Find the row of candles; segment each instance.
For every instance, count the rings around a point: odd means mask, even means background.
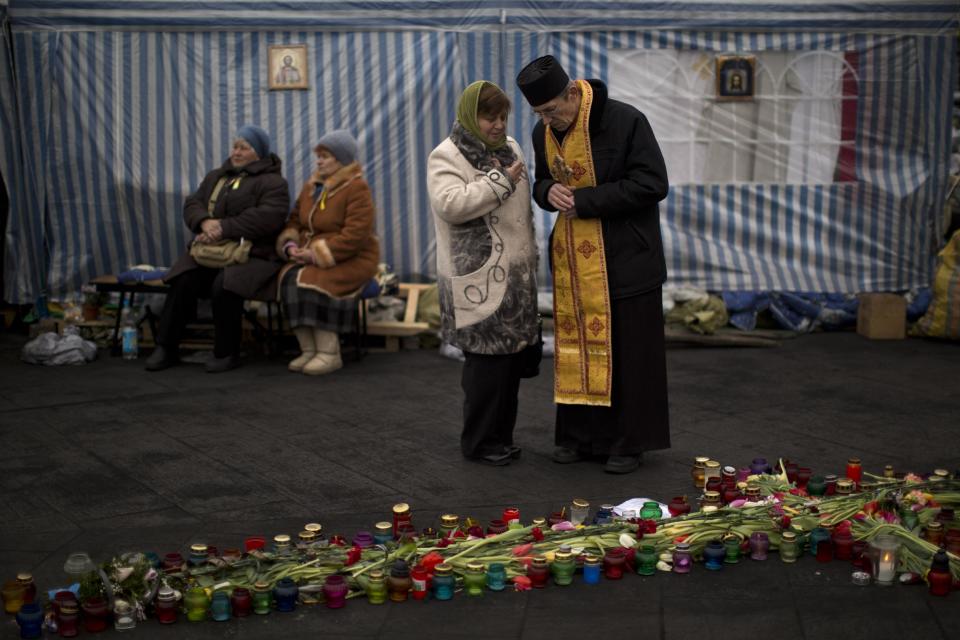
[[[557,585],[571,584],[575,572],[582,572],[584,583],[595,584],[601,577],[620,579],[627,564],[643,575],[654,575],[658,569],[680,574],[689,573],[694,560],[689,543],[679,542],[672,551],[658,555],[652,546],[642,545],[638,549],[612,548],[601,557],[562,548],[549,559],[545,556],[534,557],[527,568],[527,578],[532,588],[543,588],[551,576]],[[193,585],[183,596],[168,587],[160,587],[153,602],[156,616],[161,623],[175,622],[182,608],[190,621],[219,620],[278,611],[294,611],[300,593],[295,581],[285,578],[273,585],[257,582],[252,591],[245,588],[212,592]],[[795,562],[806,546],[818,561],[850,560],[855,564],[854,581],[867,584],[871,575],[878,584],[891,584],[896,576],[897,539],[882,535],[869,544],[853,540],[849,530],[816,528],[803,538],[791,531],[783,532],[778,551],[783,562]],[[358,531],[351,542],[360,549],[423,535],[442,539],[496,535],[521,524],[519,508],[507,506],[501,518],[492,520],[484,531],[473,518],[462,523],[454,513],[441,516],[439,530],[428,527],[417,534],[408,504],[398,504],[393,507],[393,521],[376,523],[374,532]],[[371,603],[406,600],[408,592],[415,599],[424,599],[429,591],[438,601],[452,599],[456,581],[452,567],[443,564],[407,566],[400,560],[387,571],[371,570],[359,581]],[[80,605],[72,591],[59,591],[51,603],[60,636],[77,635],[79,611],[83,611],[84,629],[94,632],[107,628],[111,612],[104,598],[88,598]],[[43,619],[31,575],[22,573],[3,587],[5,611],[18,614],[22,638],[39,637]],[[736,562],[744,551],[754,560],[765,560],[771,543],[764,532],[754,532],[747,541],[735,536],[710,541],[703,550],[704,567],[714,571]],[[325,539],[320,524],[306,524],[295,545],[287,533],[274,536],[272,550],[276,555],[303,553],[331,544],[347,545],[341,535]],[[483,589],[502,590],[508,582],[503,564],[470,563],[463,572],[463,585],[467,595],[479,595]],[[722,468],[719,478],[712,472],[720,465],[706,458],[697,458],[692,472],[696,485],[706,488],[718,480],[722,489],[729,489],[731,482],[749,498],[760,491],[737,477],[745,472]],[[216,547],[200,543],[192,545],[188,558],[175,551],[161,559],[152,552],[143,555],[160,570],[179,573],[185,564],[198,565],[220,555]],[[600,524],[616,520],[656,520],[662,515],[659,503],[648,500],[639,511],[616,514],[613,505],[602,504],[590,522]],[[535,518],[531,524],[544,527],[566,520],[576,525],[588,522],[591,504],[580,498],[548,518]],[[947,595],[951,586],[948,556],[942,551],[935,556],[927,577],[933,595]],[[952,518],[951,510],[942,510],[937,519],[925,526],[925,537],[934,544],[948,543],[956,554],[960,531],[952,528],[944,535],[944,518]],[[350,588],[342,575],[331,575],[321,588],[328,608],[342,608]],[[132,604],[117,600],[112,611],[117,629],[132,628],[137,623]],[[95,569],[87,554],[79,553],[69,557],[64,570],[76,577]],[[847,468],[848,478],[836,482],[842,492],[848,479],[855,485],[860,482],[859,461],[853,458]],[[666,506],[673,516],[687,514],[691,507],[684,497],[677,497]],[[266,548],[266,538],[255,535],[244,541],[247,553]],[[787,475],[795,468],[797,485],[805,480],[808,491],[813,478],[787,463]],[[770,471],[764,459],[755,459],[747,475]],[[220,557],[228,562],[244,556],[238,548],[225,549]],[[948,477],[938,470],[934,476]]]

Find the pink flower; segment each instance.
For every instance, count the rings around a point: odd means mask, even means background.
[[[530,532],[534,540],[538,542],[544,540],[544,535],[539,527],[533,527]]]
[[[512,549],[512,554],[517,557],[521,556],[525,556],[529,554],[533,547],[533,543],[526,543],[528,544],[518,545]]]
[[[576,529],[575,525],[568,521],[564,520],[552,525],[551,529],[554,531],[572,531]]]

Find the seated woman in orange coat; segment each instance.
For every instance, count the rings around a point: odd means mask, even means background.
[[[280,293],[288,320],[298,340],[302,354],[289,363],[289,370],[312,375],[326,374],[342,367],[338,333],[351,327],[357,302],[355,297],[377,272],[380,254],[378,239],[374,233],[375,207],[369,187],[356,160],[357,142],[347,130],[336,130],[323,136],[314,149],[317,159],[315,172],[303,187],[287,224],[277,240],[277,252],[289,262],[280,274]]]

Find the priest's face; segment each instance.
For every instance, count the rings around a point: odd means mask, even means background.
[[[566,89],[561,95],[533,109],[535,115],[541,119],[544,124],[560,132],[566,131],[575,121],[579,111],[581,100],[581,93],[578,86],[574,84]]]

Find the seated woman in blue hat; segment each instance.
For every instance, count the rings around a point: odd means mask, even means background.
[[[230,370],[240,365],[241,322],[245,299],[270,300],[276,298],[276,275],[282,265],[274,250],[275,241],[285,222],[290,200],[287,181],[281,175],[281,159],[270,151],[270,136],[260,127],[246,125],[234,136],[231,154],[220,167],[209,172],[196,192],[185,199],[183,219],[192,236],[189,248],[176,262],[164,279],[169,288],[158,326],[155,349],[146,362],[147,371],[158,371],[179,363],[178,348],[185,326],[195,315],[198,298],[211,298],[215,332],[214,356],[206,365],[206,371],[213,373]],[[233,263],[215,267],[201,265],[197,260],[211,264],[199,256],[206,249],[225,246],[229,241],[249,244],[249,252]]]

